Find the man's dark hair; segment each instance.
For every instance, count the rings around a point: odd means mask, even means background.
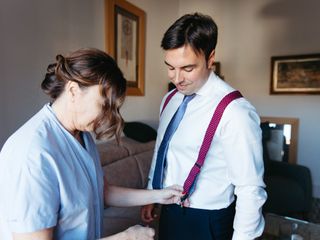
[[[216,24],[210,16],[197,13],[192,14],[187,14],[178,19],[173,25],[171,25],[164,35],[161,43],[161,47],[165,50],[176,49],[189,44],[196,54],[204,53],[207,62],[211,53],[215,49],[217,41],[218,30]]]

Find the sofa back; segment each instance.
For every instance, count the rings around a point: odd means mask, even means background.
[[[155,141],[152,141],[144,143],[138,142],[134,140],[124,136],[120,138],[122,139],[119,146],[115,139],[104,143],[100,143],[97,145],[100,156],[102,167],[108,182],[111,184],[119,186],[135,188],[145,188],[147,184],[147,180],[150,167],[154,150]]]
[[[154,149],[155,141],[152,141],[144,143],[139,142],[124,136],[122,136],[120,145],[114,140],[97,144],[98,149],[100,156],[101,162],[107,181],[111,184],[124,187],[137,188],[145,188],[147,184],[148,174],[152,159]],[[104,236],[108,236],[124,230],[131,226],[141,223],[140,212],[140,207],[131,207],[127,208],[113,207],[107,207],[104,211],[104,217],[103,230]]]

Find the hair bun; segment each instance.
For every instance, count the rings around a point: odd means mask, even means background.
[[[55,99],[60,95],[63,90],[65,84],[63,80],[59,79],[57,76],[57,68],[60,68],[58,67],[64,64],[65,58],[61,55],[57,55],[56,58],[57,63],[53,63],[48,65],[44,80],[42,81],[41,86],[42,90],[53,99]]]
[[[47,68],[47,73],[45,74],[48,74],[55,73],[55,69],[57,65],[56,63],[52,63],[54,64],[49,64]]]
[[[65,58],[60,54],[59,53],[56,57],[56,60],[58,64],[63,64],[65,62]]]

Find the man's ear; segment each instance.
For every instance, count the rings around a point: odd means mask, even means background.
[[[213,50],[212,51],[209,56],[208,61],[208,67],[209,69],[213,69],[213,65],[215,60],[215,49]]]

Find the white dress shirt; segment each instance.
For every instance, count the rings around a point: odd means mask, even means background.
[[[206,209],[212,210],[226,208],[235,200],[234,194],[237,195],[236,210],[233,239],[253,239],[262,234],[264,227],[264,221],[261,211],[262,206],[267,198],[264,188],[263,175],[264,171],[261,138],[260,119],[254,107],[244,98],[239,98],[230,103],[223,114],[197,181],[195,190],[189,199],[191,208]],[[196,161],[206,131],[215,109],[223,97],[235,90],[212,72],[205,84],[196,94],[193,100],[189,102],[186,112],[170,142],[168,152],[163,186],[166,187],[175,184],[183,185],[192,167]],[[152,181],[158,150],[168,124],[183,99],[184,95],[177,92],[171,99],[161,114],[155,150],[149,176],[148,188],[152,189]],[[163,98],[161,109],[166,98],[169,93]]]

